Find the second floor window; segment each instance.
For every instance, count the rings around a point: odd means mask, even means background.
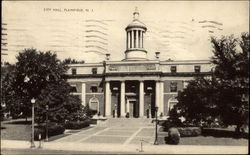
[[[170,87],[170,92],[177,92],[177,83],[175,82],[171,82]]]
[[[194,69],[195,73],[200,73],[200,66],[194,66]]]
[[[97,74],[97,68],[92,68],[92,74]]]
[[[176,73],[177,69],[176,70],[176,66],[171,66],[171,73]]]
[[[76,68],[73,68],[72,71],[72,75],[76,75],[77,73]]]

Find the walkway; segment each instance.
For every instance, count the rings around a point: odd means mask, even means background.
[[[60,138],[62,139],[55,140],[55,142],[70,142],[89,143],[102,144],[100,143],[113,144],[121,144],[125,146],[125,145],[132,144],[140,144],[142,139],[144,144],[152,144],[154,139],[154,127],[152,122],[151,124],[151,119],[136,119],[118,118],[114,119],[112,118],[107,121],[104,125],[94,127],[87,130],[82,131],[66,137]]]

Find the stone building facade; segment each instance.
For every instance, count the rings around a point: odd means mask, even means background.
[[[171,60],[163,61],[159,60],[160,52],[155,52],[155,59],[151,60],[147,59],[147,52],[144,48],[144,35],[148,28],[139,19],[139,12],[135,10],[133,20],[126,28],[126,45],[125,58],[120,61],[110,61],[110,55],[106,54],[106,60],[100,63],[72,64],[69,65],[70,67],[66,75],[69,83],[73,88],[73,94],[79,96],[83,105],[89,105],[90,108],[95,110],[102,115],[108,117],[124,117],[129,114],[130,117],[155,117],[155,107],[158,106],[158,115],[167,116],[171,108],[178,102],[176,99],[177,93],[185,88],[189,80],[193,79],[196,76],[202,75],[206,76],[210,76],[212,66],[209,60],[197,60],[175,61]]]

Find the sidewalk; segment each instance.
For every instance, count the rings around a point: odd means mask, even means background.
[[[248,152],[248,146],[222,146],[194,145],[143,145],[143,153],[156,154],[191,154],[247,154]],[[141,149],[141,145],[137,145],[127,144],[129,145],[112,144],[98,143],[100,144],[88,143],[63,142],[42,142],[42,148],[45,149],[50,150],[81,151],[97,151],[110,153],[115,152],[120,152],[129,153],[133,152],[135,153],[139,153]],[[30,142],[24,141],[5,140],[1,140],[1,148],[4,149],[9,149],[13,148],[18,149],[28,149],[30,146]],[[39,142],[35,142],[36,147],[40,146],[39,145]]]

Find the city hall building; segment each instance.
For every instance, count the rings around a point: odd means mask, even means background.
[[[89,105],[90,108],[97,111],[101,115],[107,117],[125,117],[129,115],[129,117],[155,117],[155,107],[158,106],[158,115],[163,116],[167,116],[171,108],[178,102],[176,98],[178,92],[185,88],[189,80],[193,80],[195,76],[200,75],[208,76],[211,72],[211,63],[207,60],[200,60],[176,61],[170,60],[164,61],[160,61],[160,52],[155,52],[155,59],[151,60],[147,59],[147,51],[144,47],[144,35],[148,28],[138,19],[139,13],[135,11],[133,20],[126,28],[126,45],[125,58],[120,61],[110,61],[110,55],[106,53],[106,60],[100,63],[70,64],[67,74],[67,80],[73,88],[73,94],[78,95],[81,100],[83,105]]]

